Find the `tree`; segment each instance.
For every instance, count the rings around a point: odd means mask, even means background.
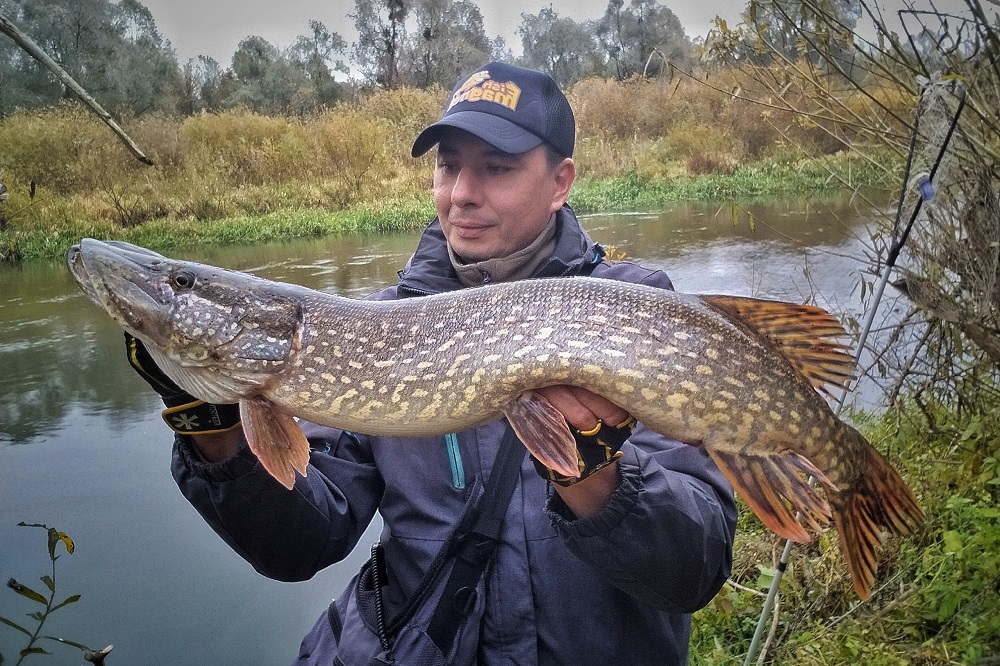
[[[138,0],[125,0],[115,5],[108,0],[80,0],[71,4],[61,0],[5,0],[3,10],[44,51],[109,110],[137,114],[152,110],[171,110],[180,92],[180,74],[171,45],[160,35],[148,10]],[[12,50],[5,44],[0,54],[10,66],[4,68],[5,90],[2,96],[2,112],[7,113],[18,106],[31,107],[50,105],[65,97],[72,97],[72,93],[44,68],[25,53]]]
[[[408,9],[406,0],[356,0],[355,11],[348,16],[354,19],[359,35],[358,41],[353,44],[352,54],[366,82],[370,85],[390,89],[396,87],[399,82],[398,61],[406,33],[405,26]]]
[[[861,13],[860,0],[823,0],[819,2],[805,2],[801,0],[769,0],[765,2],[751,2],[742,15],[744,23],[754,34],[753,40],[768,46],[764,49],[756,48],[747,52],[751,60],[761,64],[768,64],[776,59],[795,61],[803,57],[808,58],[813,65],[824,64],[823,52],[833,58],[829,64],[840,63],[841,68],[848,67],[853,60],[853,34]]]
[[[223,70],[217,61],[208,56],[200,55],[190,59],[185,65],[182,72],[182,90],[180,106],[180,111],[187,116],[200,111],[216,111],[222,107],[223,99]]]
[[[115,32],[122,39],[112,39],[110,48],[113,55],[105,70],[113,83],[118,106],[127,108],[137,115],[152,110],[171,111],[176,108],[182,84],[175,53],[169,42],[159,32],[150,11],[136,0],[123,0],[113,8],[112,23]]]
[[[521,38],[523,54],[519,64],[549,73],[563,88],[587,76],[600,72],[604,67],[598,51],[598,45],[591,26],[580,24],[569,18],[562,18],[550,7],[541,10],[537,15],[522,13],[518,34]]]
[[[311,84],[305,72],[298,64],[284,55],[271,43],[259,36],[250,36],[242,41],[234,54],[231,71],[232,77],[231,91],[226,93],[225,104],[229,106],[245,106],[259,112],[272,113],[287,111],[296,101],[301,105],[301,91],[311,88]]]
[[[617,77],[621,80],[637,75],[656,75],[665,64],[664,60],[684,66],[690,57],[692,46],[675,14],[668,8],[653,0],[632,0],[626,9],[624,0],[610,0],[604,16],[596,23],[596,34]]]
[[[312,93],[316,106],[323,106],[331,104],[341,96],[340,85],[334,80],[333,71],[338,71],[346,74],[350,71],[342,59],[334,59],[334,55],[345,54],[347,47],[346,42],[340,34],[329,31],[323,23],[311,19],[309,23],[312,36],[300,36],[296,42],[289,50],[289,59],[301,67],[312,86]]]
[[[416,22],[416,29],[406,41],[400,69],[401,81],[422,88],[437,84],[450,89],[460,76],[491,59],[494,43],[487,37],[483,24],[483,18],[478,6],[468,0],[416,0],[412,8],[412,15]]]

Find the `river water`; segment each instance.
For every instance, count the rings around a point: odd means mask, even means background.
[[[58,559],[57,598],[80,593],[81,601],[55,613],[42,632],[97,647],[116,645],[108,664],[280,664],[292,661],[302,635],[357,569],[379,530],[374,524],[352,557],[304,583],[279,583],[261,577],[217,538],[181,496],[169,475],[170,435],[159,419],[160,403],[126,364],[120,330],[79,292],[61,262],[35,262],[19,268],[0,267],[0,579],[14,578],[44,593],[39,577],[50,574],[44,530],[16,526],[18,522],[45,523],[68,533],[76,541],[76,552]],[[862,318],[858,284],[867,269],[863,261],[874,214],[857,211],[846,198],[806,204],[801,200],[745,206],[736,225],[729,205],[681,204],[663,211],[583,217],[584,225],[596,240],[624,252],[630,260],[667,270],[679,291],[732,294],[817,303],[834,312]],[[185,252],[182,257],[358,297],[393,282],[415,246],[416,233],[387,236],[359,236]],[[0,588],[0,615],[34,628],[26,614],[41,607]],[[45,641],[53,657],[34,658],[48,664],[82,664],[77,650]],[[10,660],[25,644],[14,630],[0,624],[0,651]],[[746,210],[757,220],[754,230],[747,223]]]

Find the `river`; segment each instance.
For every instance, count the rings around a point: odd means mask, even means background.
[[[162,405],[126,364],[120,330],[79,292],[61,262],[35,262],[18,268],[0,267],[0,579],[13,578],[44,592],[40,577],[50,573],[44,530],[16,526],[18,522],[44,523],[69,533],[77,550],[57,561],[57,598],[80,593],[80,601],[55,613],[42,632],[96,647],[116,645],[107,664],[284,664],[294,659],[300,638],[360,565],[379,528],[373,524],[352,557],[304,583],[280,583],[263,578],[219,540],[181,496],[169,474],[170,435],[158,417]],[[817,303],[836,313],[862,318],[858,283],[867,267],[863,262],[873,216],[856,211],[846,198],[806,204],[802,201],[746,205],[736,225],[729,205],[680,204],[663,211],[587,216],[581,220],[596,240],[624,252],[630,260],[667,270],[679,291],[732,294]],[[387,236],[359,236],[185,252],[184,257],[351,296],[361,296],[393,281],[415,246],[416,233]],[[0,589],[0,614],[31,628],[35,624],[24,615],[41,608],[5,588]],[[29,658],[27,663],[80,664],[77,650],[43,640],[52,657]],[[0,650],[12,664],[24,643],[14,630],[0,624]],[[747,223],[746,210],[758,220],[753,230]]]

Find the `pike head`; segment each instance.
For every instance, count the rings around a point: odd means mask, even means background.
[[[86,238],[67,252],[68,269],[87,297],[106,311],[120,326],[143,342],[158,366],[182,388],[198,398],[215,403],[233,403],[263,391],[290,362],[298,344],[302,318],[301,308],[292,294],[277,293],[272,284],[243,273],[168,258],[141,247],[122,242],[104,242]]]

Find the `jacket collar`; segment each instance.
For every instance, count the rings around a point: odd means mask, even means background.
[[[456,275],[448,253],[446,241],[438,220],[436,217],[424,231],[413,256],[399,275],[398,292],[400,296],[416,296],[447,292],[463,288]],[[587,274],[600,262],[604,255],[604,248],[593,242],[580,225],[570,205],[564,205],[557,213],[556,247],[551,258],[539,268],[534,277],[553,277],[570,275]]]

